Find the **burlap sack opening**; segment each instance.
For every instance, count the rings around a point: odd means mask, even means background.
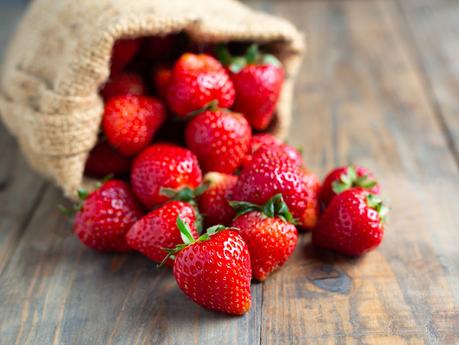
[[[277,109],[277,117],[271,131],[279,137],[284,137],[290,124],[293,81],[298,69],[303,49],[303,38],[290,23],[282,19],[254,11],[234,0],[78,0],[36,0],[31,5],[22,19],[5,57],[0,88],[0,114],[8,129],[17,137],[23,152],[32,166],[39,172],[53,180],[70,197],[75,197],[77,191],[87,180],[83,178],[84,165],[89,151],[95,145],[103,112],[103,103],[97,92],[108,78],[111,53],[114,42],[119,39],[161,35],[183,31],[194,41],[208,43],[238,41],[257,42],[268,47],[284,64],[287,76]]]

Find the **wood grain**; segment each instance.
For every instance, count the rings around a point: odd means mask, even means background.
[[[270,10],[294,21],[308,34],[309,53],[304,63],[296,97],[296,120],[292,130],[293,140],[305,147],[305,160],[313,170],[324,172],[334,165],[356,162],[369,166],[379,175],[392,207],[392,213],[382,248],[357,261],[328,254],[317,253],[310,247],[307,235],[288,266],[264,285],[263,302],[262,344],[303,344],[308,339],[313,343],[430,343],[453,344],[459,341],[458,323],[459,261],[456,249],[459,207],[457,167],[449,151],[413,56],[399,30],[400,18],[393,3],[384,1],[374,2],[322,2],[272,3]]]
[[[294,123],[289,141],[304,148],[304,158],[310,168],[322,174],[335,165],[356,162],[367,166],[377,172],[392,209],[383,246],[358,260],[312,249],[309,234],[304,234],[293,256],[284,268],[265,283],[253,285],[253,307],[247,316],[236,318],[209,312],[195,305],[180,292],[168,270],[158,271],[153,264],[139,255],[114,255],[100,254],[83,247],[72,234],[70,224],[57,212],[56,204],[65,203],[59,191],[45,183],[27,168],[13,139],[0,128],[0,147],[7,149],[0,157],[0,181],[9,181],[0,193],[0,344],[355,344],[459,344],[459,256],[457,251],[459,220],[459,174],[452,147],[455,113],[459,100],[442,77],[456,65],[429,62],[432,58],[408,30],[416,31],[416,18],[434,21],[439,28],[430,32],[432,42],[440,33],[441,23],[422,11],[417,7],[408,25],[411,1],[402,12],[396,1],[325,1],[250,1],[251,6],[287,17],[307,33],[308,54],[303,63],[295,98]],[[441,15],[445,26],[452,27],[455,16]],[[459,38],[449,35],[448,45],[459,44]],[[451,93],[446,102],[440,96],[445,92]]]
[[[459,163],[459,108],[458,104],[459,94],[459,68],[458,64],[459,48],[459,1],[443,1],[413,0],[399,1],[400,9],[406,19],[407,35],[412,37],[412,47],[418,56],[422,74],[425,79],[426,88],[444,131],[447,136],[449,143],[458,163]]]
[[[54,206],[64,201],[55,188],[48,188],[11,261],[1,277],[0,286],[0,297],[2,301],[0,329],[0,344],[196,344],[249,344],[258,343],[260,336],[259,331],[261,303],[260,285],[253,289],[253,307],[248,315],[242,318],[236,318],[209,312],[197,306],[181,293],[168,269],[158,271],[154,264],[138,255],[114,255],[100,254],[83,247],[72,234],[68,223]]]
[[[35,173],[30,170],[21,154],[13,137],[7,133],[5,128],[0,123],[0,145],[2,152],[0,162],[0,270],[0,274],[8,263],[10,256],[14,251],[24,228],[30,218],[31,214],[39,201],[43,190],[44,180]]]

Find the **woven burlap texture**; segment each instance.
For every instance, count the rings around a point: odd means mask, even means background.
[[[97,91],[109,76],[109,68],[112,46],[117,39],[159,35],[183,31],[197,42],[207,42],[250,41],[269,44],[284,65],[287,75],[278,106],[276,124],[272,131],[281,138],[285,135],[290,123],[293,81],[298,69],[303,49],[303,38],[290,23],[282,19],[254,11],[237,1],[229,0],[36,0],[31,4],[21,21],[8,49],[1,74],[0,91],[0,114],[7,127],[18,139],[21,149],[34,169],[53,180],[70,197],[75,197],[77,189],[84,185],[83,171],[87,155],[96,142],[103,111],[103,102]]]

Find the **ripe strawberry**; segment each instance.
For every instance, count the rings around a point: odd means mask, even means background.
[[[157,263],[161,263],[165,258],[167,254],[163,249],[166,248],[171,248],[183,243],[180,232],[177,227],[176,222],[177,216],[189,225],[193,238],[198,238],[195,213],[193,206],[188,203],[177,201],[169,201],[159,208],[152,211],[134,224],[126,235],[127,242],[130,247],[146,256]],[[172,267],[173,262],[170,258],[165,264]]]
[[[131,171],[131,181],[133,190],[136,195],[143,204],[150,209],[170,198],[160,193],[162,188],[167,188],[179,190],[185,187],[195,188],[201,184],[202,176],[196,156],[189,150],[170,144],[154,144],[143,151],[136,157],[133,163]]]
[[[214,171],[231,174],[240,166],[249,149],[251,140],[251,129],[246,119],[240,114],[224,110],[208,110],[194,117],[188,124],[185,131],[185,138],[187,145],[197,156],[202,167],[205,172]]]
[[[129,247],[126,242],[125,235],[133,224],[142,217],[142,210],[128,186],[125,182],[118,180],[110,180],[89,195],[85,192],[80,192],[80,198],[83,200],[81,205],[77,205],[73,229],[76,236],[86,245],[91,248],[101,251],[112,251],[121,252],[128,251]]]
[[[154,68],[152,75],[153,84],[155,88],[156,93],[160,98],[164,100],[166,97],[166,92],[170,81],[171,75],[172,73],[170,69],[166,67],[159,67],[155,69]]]
[[[249,48],[245,57],[237,57],[233,58],[225,48],[220,48],[219,55],[221,61],[229,67],[231,80],[233,82],[236,93],[236,99],[234,105],[234,110],[240,112],[245,115],[252,127],[257,130],[265,130],[270,124],[274,114],[284,80],[284,70],[281,64],[274,56],[267,54],[264,55],[259,52],[257,45],[252,45]]]
[[[117,41],[116,41],[113,47],[111,61],[111,75],[113,76],[121,72],[126,66],[134,57],[140,49],[140,39],[122,39]]]
[[[110,98],[117,96],[124,95],[144,95],[146,92],[146,88],[142,79],[140,76],[134,73],[121,73],[114,76],[106,83],[101,91],[101,95],[106,103]]]
[[[241,315],[249,310],[251,302],[250,283],[252,274],[249,254],[247,246],[236,229],[217,226],[209,228],[206,233],[200,236],[198,240],[194,240],[187,226],[178,217],[177,224],[186,242],[170,252],[176,256],[173,268],[174,276],[180,289],[197,304],[209,309],[230,314]]]
[[[102,178],[108,175],[112,174],[116,176],[122,176],[128,173],[130,169],[131,161],[130,159],[121,155],[105,141],[99,141],[96,145],[90,152],[85,167],[85,174],[92,177],[98,178]]]
[[[233,189],[237,182],[237,177],[233,175],[224,174],[216,172],[209,172],[204,177],[204,183],[208,185],[208,189],[201,194],[198,199],[199,210],[203,214],[205,225],[210,226],[219,224],[230,225],[236,213],[230,205],[229,206],[228,200],[232,200]]]
[[[229,203],[237,210],[238,217],[232,222],[232,227],[238,228],[241,236],[247,244],[250,254],[253,278],[263,281],[273,272],[281,267],[292,254],[297,242],[298,234],[296,227],[292,224],[293,218],[282,198],[282,194],[277,194],[264,205],[256,205],[251,203],[234,201]]]
[[[316,176],[302,168],[297,166],[289,159],[281,148],[276,147],[263,146],[254,153],[252,161],[248,165],[244,167],[240,175],[234,191],[234,200],[251,202],[257,204],[264,204],[275,195],[281,193],[283,196],[284,200],[299,226],[306,229],[310,229],[314,227],[318,219],[318,196],[320,184]]]
[[[382,203],[379,197],[361,188],[351,188],[335,196],[325,211],[317,227],[312,233],[312,241],[314,245],[332,250],[349,255],[354,256],[363,254],[377,247],[382,240],[384,232],[383,222],[388,210]]]
[[[156,99],[152,97],[127,95],[111,98],[106,104],[102,123],[104,132],[110,144],[124,155],[128,156],[136,154],[148,145],[151,141],[155,133],[161,126],[165,119],[165,110],[162,104]]]
[[[235,95],[233,84],[223,66],[214,58],[206,54],[199,54],[185,53],[176,62],[173,68],[166,96],[168,105],[178,116],[183,117],[207,105],[212,101],[217,101],[219,106],[223,108],[229,108],[233,104]]]
[[[360,187],[369,190],[370,193],[375,194],[380,194],[380,187],[371,171],[364,167],[351,165],[336,168],[327,175],[322,185],[319,197],[321,207],[324,210],[334,197],[345,190],[355,187]]]
[[[244,161],[244,165],[248,164],[252,158],[252,154],[257,150],[263,145],[274,147],[280,147],[285,153],[296,165],[301,166],[303,165],[303,161],[301,152],[293,146],[288,145],[284,143],[279,139],[270,134],[266,133],[260,133],[262,134],[257,134],[252,137],[251,152],[245,157]]]

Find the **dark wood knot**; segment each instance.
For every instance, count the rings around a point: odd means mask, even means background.
[[[316,286],[322,289],[330,292],[344,294],[348,294],[352,287],[352,279],[344,272],[330,265],[326,265],[326,264],[312,270],[306,277]]]

